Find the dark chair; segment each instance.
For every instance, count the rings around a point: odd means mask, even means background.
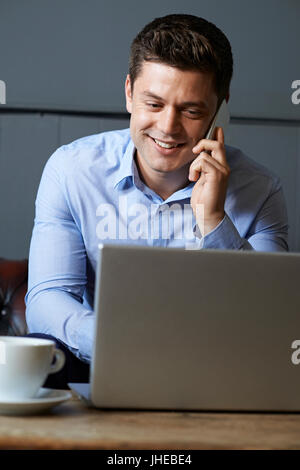
[[[28,333],[25,316],[25,305],[24,298],[27,290],[28,270],[28,260],[11,260],[0,258],[0,335],[20,336]]]

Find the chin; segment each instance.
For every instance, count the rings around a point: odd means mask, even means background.
[[[180,162],[171,162],[152,160],[151,163],[148,159],[148,166],[149,166],[154,170],[161,173],[169,173],[177,171],[182,169],[185,165]]]

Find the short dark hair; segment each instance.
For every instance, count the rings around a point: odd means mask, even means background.
[[[140,31],[131,44],[129,63],[129,73],[132,91],[136,79],[141,71],[144,61],[153,61],[163,63],[184,70],[196,70],[213,73],[215,90],[219,100],[218,105],[228,94],[233,71],[233,60],[230,42],[222,31],[212,23],[200,17],[186,14],[171,14],[154,20],[149,23]]]

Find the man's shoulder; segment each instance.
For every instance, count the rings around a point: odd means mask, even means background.
[[[126,144],[130,138],[130,128],[123,128],[125,129],[107,131],[79,138],[75,140],[68,144],[62,146],[64,149],[72,152],[80,150],[103,150],[107,146],[119,146],[125,143]]]
[[[110,166],[117,164],[122,157],[130,141],[130,131],[127,127],[126,129],[108,131],[79,138],[58,148],[51,156],[47,162],[51,165],[58,166],[67,171],[80,167],[84,168],[91,165],[97,165],[97,164]]]
[[[279,187],[281,183],[278,175],[270,169],[264,165],[258,162],[238,148],[233,146],[225,145],[226,152],[226,156],[229,166],[231,170],[231,178],[239,180],[241,184],[245,184],[247,182],[251,182],[255,183],[259,182],[273,186]]]

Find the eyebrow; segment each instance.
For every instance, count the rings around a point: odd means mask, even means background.
[[[186,101],[182,103],[182,105],[187,106],[194,106],[202,108],[208,109],[208,108],[205,102],[201,101],[197,102],[190,101]],[[164,101],[163,98],[155,94],[148,91],[144,91],[143,93],[142,91],[142,95],[150,97],[155,99]]]

